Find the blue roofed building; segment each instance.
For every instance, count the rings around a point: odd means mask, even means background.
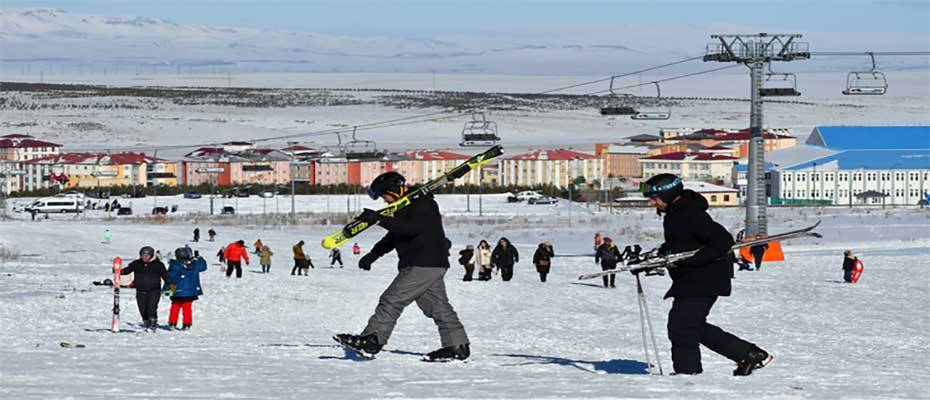
[[[772,203],[788,203],[809,201],[828,204],[876,204],[915,205],[930,194],[930,126],[821,126],[814,129],[804,145],[767,154],[767,159],[773,166],[768,172]]]

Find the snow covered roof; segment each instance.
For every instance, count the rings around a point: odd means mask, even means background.
[[[565,160],[588,159],[596,159],[597,157],[593,155],[576,151],[569,149],[556,149],[554,150],[537,150],[515,155],[510,157],[504,158],[504,160]]]
[[[112,153],[108,154],[102,153],[63,153],[30,160],[23,162],[33,164],[78,164],[101,165],[120,165],[150,163],[161,162],[166,160],[148,156],[143,153],[121,152],[123,153]]]
[[[930,151],[930,126],[819,126],[814,128],[806,143],[812,145],[819,146],[835,150],[921,149]]]
[[[646,134],[638,134],[640,135],[636,135],[629,137],[627,137],[628,141],[633,142],[643,142],[658,141],[661,139],[659,136]]]
[[[784,167],[793,165],[831,155],[837,152],[823,147],[802,144],[795,146],[769,152],[765,154],[765,159],[775,167]]]
[[[457,153],[447,151],[435,150],[415,150],[399,153],[398,155],[402,159],[425,160],[425,161],[440,160],[465,160],[470,158],[469,156]]]
[[[701,181],[682,181],[683,185],[685,189],[689,189],[699,193],[708,193],[712,192],[716,193],[725,192],[738,192],[738,190],[733,188],[717,185]]]
[[[676,160],[683,161],[681,160],[696,161],[715,161],[738,160],[737,157],[723,155],[711,153],[696,153],[676,152],[674,153],[670,153],[646,157],[641,158],[640,160]]]
[[[607,150],[607,154],[615,154],[619,153],[628,154],[647,154],[651,147],[645,145],[628,144],[624,145],[610,145]]]

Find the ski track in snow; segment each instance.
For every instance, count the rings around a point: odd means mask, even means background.
[[[765,264],[760,272],[737,272],[732,296],[719,299],[708,320],[772,352],[776,362],[750,377],[732,377],[733,363],[703,348],[705,374],[685,377],[649,376],[643,353],[634,280],[627,274],[618,275],[617,290],[599,288],[600,281],[576,281],[579,274],[600,270],[589,257],[555,257],[548,283],[540,283],[530,262],[536,243],[551,239],[557,254],[588,254],[595,230],[614,236],[621,246],[638,241],[646,250],[660,243],[661,222],[651,209],[623,210],[613,215],[577,206],[572,226],[568,228],[565,204],[546,208],[504,204],[503,197],[485,196],[484,207],[498,219],[466,217],[464,195],[437,196],[447,217],[446,230],[454,245],[446,281],[449,295],[471,338],[473,355],[466,363],[422,363],[418,358],[440,346],[435,326],[413,304],[404,312],[386,349],[370,362],[351,355],[330,339],[335,333],[360,332],[395,272],[395,255],[380,259],[369,273],[356,268],[357,257],[344,248],[345,269],[328,269],[328,257],[316,243],[338,225],[255,226],[218,223],[218,242],[190,243],[210,261],[202,280],[204,295],[195,304],[192,331],[143,333],[131,288],[121,291],[122,328],[135,332],[109,333],[113,289],[90,284],[109,276],[110,259],[117,254],[131,260],[141,245],[153,245],[164,252],[187,243],[194,225],[185,223],[154,224],[54,216],[48,221],[32,222],[22,218],[0,222],[0,245],[34,256],[0,261],[0,398],[33,399],[66,398],[171,398],[194,399],[321,398],[555,398],[874,399],[930,397],[930,365],[926,360],[930,273],[927,211],[914,208],[769,209],[769,231],[775,233],[822,220],[823,239],[801,239],[783,243],[787,262]],[[513,282],[461,282],[462,268],[456,264],[458,250],[481,237],[494,240],[504,235],[518,245],[520,257]],[[259,237],[275,251],[271,275],[258,274],[257,256],[239,279],[223,277],[213,256],[222,244],[242,238],[249,244]],[[644,283],[665,372],[672,371],[665,322],[671,302],[661,299],[670,282],[667,277],[647,277]],[[842,249],[851,248],[866,264],[861,283],[841,284]],[[290,275],[292,244],[302,238],[316,266],[307,277]],[[718,209],[711,214],[732,231],[744,217],[742,209]],[[384,231],[376,228],[358,238],[366,252]],[[260,199],[241,199],[243,212],[261,212]],[[321,204],[323,196],[300,196],[300,209]],[[165,326],[170,302],[163,298],[159,310],[159,323]],[[105,227],[114,232],[112,244],[99,241]],[[61,348],[58,343],[84,344],[84,348]]]

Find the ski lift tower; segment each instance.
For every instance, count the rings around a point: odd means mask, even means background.
[[[780,61],[784,62],[809,59],[810,55],[807,43],[795,41],[803,36],[799,34],[730,34],[710,35],[714,39],[720,42],[708,44],[703,61],[736,62],[749,67],[751,80],[751,103],[749,133],[748,182],[746,205],[746,231],[748,235],[767,235],[766,206],[767,202],[764,173],[763,104],[763,100],[760,90],[763,85],[763,72],[771,62]]]

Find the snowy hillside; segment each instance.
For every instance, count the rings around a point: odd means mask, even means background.
[[[779,232],[820,220],[824,239],[784,242],[787,262],[765,264],[762,271],[737,273],[732,297],[719,300],[709,319],[775,354],[776,362],[746,378],[732,377],[733,363],[704,349],[704,375],[689,377],[649,376],[643,359],[634,283],[629,275],[618,276],[618,289],[601,289],[596,281],[577,282],[578,274],[599,270],[588,255],[594,231],[603,232],[623,245],[638,242],[648,249],[660,242],[661,222],[651,209],[628,210],[615,214],[574,207],[570,227],[565,207],[510,205],[486,195],[482,204],[495,215],[483,218],[462,211],[464,196],[438,196],[440,207],[447,216],[446,229],[456,251],[469,243],[506,236],[516,244],[521,256],[512,282],[461,282],[462,268],[454,264],[445,278],[450,297],[471,338],[473,355],[467,363],[429,364],[418,361],[419,356],[440,346],[435,326],[412,305],[401,319],[390,342],[374,361],[360,361],[333,344],[331,334],[360,331],[395,271],[393,254],[377,262],[370,273],[355,269],[356,257],[344,250],[345,269],[330,269],[318,240],[339,226],[314,224],[309,217],[300,226],[264,226],[232,218],[198,223],[202,232],[213,225],[219,233],[218,242],[188,243],[194,224],[174,221],[162,224],[57,217],[44,221],[0,221],[0,245],[4,250],[0,268],[0,397],[23,399],[74,398],[315,398],[338,399],[381,398],[538,398],[891,399],[926,399],[930,367],[926,361],[930,318],[923,308],[930,303],[928,213],[918,208],[770,209],[770,232]],[[194,304],[194,328],[188,332],[141,333],[132,290],[123,291],[123,333],[108,333],[113,291],[90,283],[109,277],[109,259],[118,255],[131,260],[143,244],[167,252],[186,243],[199,250],[211,263],[202,280],[205,295]],[[213,255],[221,245],[240,238],[250,243],[259,238],[275,251],[271,275],[246,272],[241,280],[224,278]],[[670,302],[660,299],[670,282],[662,276],[644,280],[665,370],[671,369],[665,325]],[[536,243],[551,239],[557,255],[548,283],[540,283],[529,261]],[[317,268],[307,277],[290,276],[290,245],[302,239]],[[866,270],[859,285],[841,284],[842,250],[850,249],[864,260]],[[743,210],[717,209],[711,213],[731,230],[740,226]],[[384,231],[379,229],[363,234],[358,242],[366,252]],[[325,204],[324,195],[299,201],[300,210]],[[242,199],[241,209],[261,212],[257,199]],[[164,325],[169,302],[163,299],[158,314]],[[112,244],[100,243],[105,228],[113,232]],[[259,270],[255,261],[245,271]]]

